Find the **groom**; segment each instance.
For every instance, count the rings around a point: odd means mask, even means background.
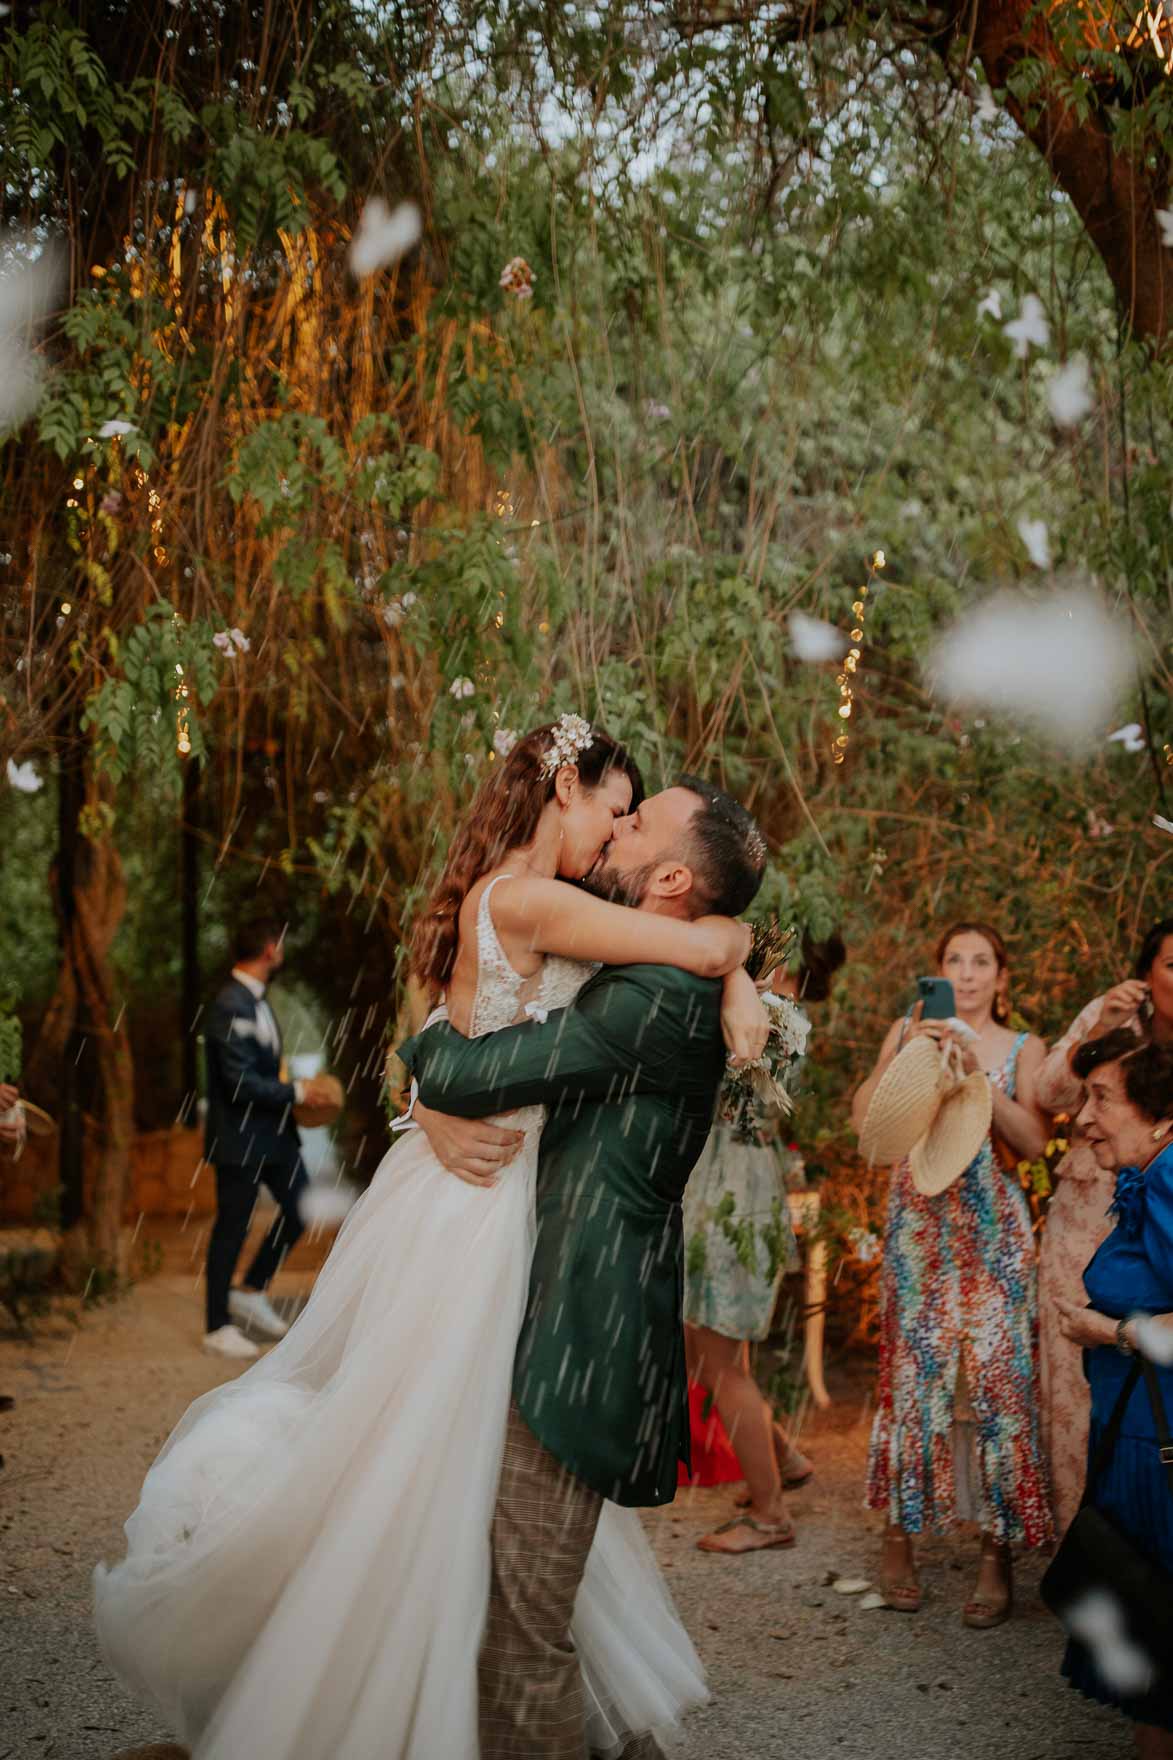
[[[418,1121],[450,1167],[462,1118],[473,1119],[538,1102],[550,1108],[540,1145],[536,1246],[527,1314],[520,1337],[502,1476],[493,1526],[492,1592],[480,1667],[482,1760],[581,1760],[586,1752],[584,1694],[569,1628],[603,1499],[631,1505],[665,1504],[675,1496],[678,1459],[689,1460],[688,1402],[683,1343],[681,1196],[710,1128],[725,1061],[720,1023],[721,983],[662,966],[640,965],[600,970],[570,1006],[545,1020],[466,1041],[444,1022],[434,1025],[399,1051],[419,1082]],[[649,912],[689,918],[711,911],[736,917],[756,896],[765,860],[765,842],[749,814],[726,794],[688,776],[620,822],[589,883],[593,889]],[[649,1736],[627,1747],[630,1760],[660,1752]],[[478,1126],[470,1140],[481,1156],[487,1127]]]

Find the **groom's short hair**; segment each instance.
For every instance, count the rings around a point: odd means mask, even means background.
[[[687,859],[693,873],[695,898],[702,910],[736,918],[750,905],[760,886],[766,864],[766,841],[751,814],[727,793],[700,778],[684,774],[674,784],[699,797],[702,804],[689,823],[687,834]]]

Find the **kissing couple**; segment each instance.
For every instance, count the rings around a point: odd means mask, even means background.
[[[588,1754],[657,1756],[656,1737],[705,1696],[703,1673],[645,1540],[635,1506],[670,1502],[690,1446],[682,1316],[682,1192],[711,1127],[726,1056],[755,1057],[765,1044],[766,1016],[743,965],[751,934],[736,918],[758,892],[767,848],[749,813],[720,790],[692,776],[651,797],[624,746],[578,716],[524,735],[480,787],[414,935],[412,969],[447,1012],[399,1050],[418,1087],[412,1131],[390,1151],[347,1218],[304,1310],[283,1340],[238,1378],[194,1401],[151,1468],[127,1528],[126,1559],[95,1572],[96,1626],[106,1659],[200,1760],[580,1760]]]

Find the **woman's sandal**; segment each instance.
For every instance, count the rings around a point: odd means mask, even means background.
[[[789,1548],[796,1544],[796,1534],[792,1522],[766,1523],[747,1513],[729,1520],[698,1541],[697,1548],[702,1551],[727,1555],[739,1555],[760,1550]],[[759,1540],[740,1545],[723,1545],[717,1543],[719,1537],[732,1533],[736,1530],[746,1530],[763,1537]]]
[[[894,1611],[911,1614],[919,1611],[921,1604],[921,1593],[920,1584],[914,1579],[889,1577],[882,1563],[880,1579],[880,1591],[888,1608]],[[885,1552],[889,1545],[885,1541]]]
[[[1004,1596],[996,1600],[990,1600],[983,1596],[975,1596],[965,1603],[962,1612],[962,1623],[970,1629],[981,1630],[993,1629],[1010,1620],[1013,1610],[1013,1586],[1010,1554],[1007,1549],[1004,1559]],[[1002,1549],[989,1549],[983,1544],[982,1560],[1002,1554]]]

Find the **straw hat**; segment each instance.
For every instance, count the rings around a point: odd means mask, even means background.
[[[952,1084],[939,1047],[929,1036],[912,1039],[889,1064],[871,1098],[859,1137],[860,1150],[869,1165],[893,1165],[905,1159],[929,1129],[942,1098]]]
[[[343,1108],[344,1091],[339,1080],[329,1075],[315,1077],[317,1084],[329,1087],[330,1099],[320,1104],[305,1102],[293,1106],[293,1116],[297,1124],[310,1128],[327,1126],[336,1122]]]
[[[989,1133],[992,1117],[992,1094],[988,1076],[978,1069],[962,1079],[944,1095],[927,1131],[911,1150],[910,1164],[913,1186],[922,1195],[937,1196],[956,1181],[975,1158]]]

